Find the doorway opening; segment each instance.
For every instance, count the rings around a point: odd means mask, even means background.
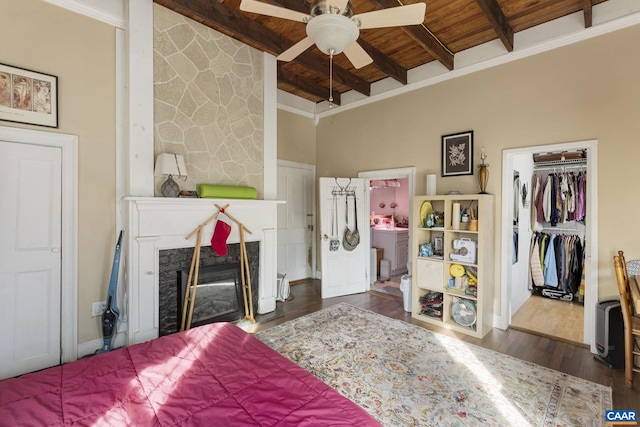
[[[365,201],[365,208],[369,215],[369,236],[370,248],[368,254],[368,263],[370,274],[370,289],[397,295],[403,295],[399,289],[400,277],[404,274],[411,273],[412,240],[410,230],[410,219],[415,191],[415,167],[376,170],[359,172],[357,177],[369,179],[370,187],[369,196]]]
[[[503,152],[502,210],[501,303],[500,327],[504,329],[510,326],[566,341],[588,345],[595,354],[595,309],[598,297],[597,268],[597,140],[575,142],[507,150]],[[564,170],[567,166],[560,163],[556,169],[543,170],[533,162],[534,155],[542,153],[559,153],[564,152],[583,152],[587,157],[578,168],[589,176],[585,188],[585,216],[583,222],[571,221],[545,228],[532,223],[531,216],[535,206],[535,194],[531,184],[534,173],[540,175],[549,172],[554,174],[575,172]],[[529,279],[531,258],[531,248],[537,233],[549,233],[549,237],[575,238],[584,243],[584,289],[580,299],[568,301],[571,294],[562,296],[556,291],[556,297],[546,298],[536,294],[536,290],[542,289],[549,294],[547,287],[539,288],[532,286]],[[558,323],[565,325],[565,329],[557,330]],[[563,319],[558,321],[548,321],[549,318]],[[545,322],[535,316],[545,316]],[[527,323],[536,325],[527,329]],[[514,188],[517,182],[519,191]]]

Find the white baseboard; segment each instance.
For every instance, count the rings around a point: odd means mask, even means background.
[[[87,356],[95,354],[103,345],[103,339],[96,339],[94,340],[78,344],[78,359]],[[117,333],[112,342],[112,347],[113,349],[125,346],[125,342],[126,342],[124,333]]]

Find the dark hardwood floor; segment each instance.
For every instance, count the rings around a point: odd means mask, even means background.
[[[254,324],[252,331],[264,330],[287,321],[339,303],[344,302],[393,318],[417,325],[433,331],[456,337],[464,341],[584,379],[612,387],[613,396],[613,409],[640,409],[640,375],[636,375],[634,389],[629,389],[624,386],[624,369],[611,369],[594,359],[589,349],[549,338],[511,329],[505,330],[493,329],[483,340],[452,332],[446,329],[412,319],[410,313],[404,312],[401,298],[377,292],[371,292],[322,300],[319,280],[308,280],[291,285],[292,300],[278,303],[277,311],[285,314],[274,319]]]

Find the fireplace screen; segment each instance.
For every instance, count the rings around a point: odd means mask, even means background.
[[[229,321],[235,321],[243,318],[242,288],[241,290],[239,263],[224,264],[200,268],[198,278],[195,301],[191,325],[192,327],[214,322]],[[188,283],[188,271],[182,270],[178,275],[178,286],[177,315],[178,323],[181,323],[184,298]]]

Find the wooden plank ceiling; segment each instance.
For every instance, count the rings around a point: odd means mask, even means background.
[[[333,103],[340,105],[340,94],[352,89],[369,97],[372,83],[390,77],[403,84],[407,84],[407,71],[436,60],[449,70],[454,70],[454,54],[496,39],[500,40],[506,51],[513,51],[515,33],[576,12],[583,13],[585,28],[592,25],[592,6],[607,0],[422,0],[427,4],[423,25],[361,30],[358,42],[374,60],[372,64],[356,70],[343,54],[335,55],[333,67]],[[306,36],[304,23],[239,11],[240,0],[154,0],[155,2],[262,51],[278,55]],[[291,62],[278,62],[278,88],[314,102],[326,101],[330,93],[329,58],[314,45]],[[350,4],[355,14],[415,3],[420,0],[351,0]],[[312,1],[300,0],[260,0],[306,14],[310,13]]]

